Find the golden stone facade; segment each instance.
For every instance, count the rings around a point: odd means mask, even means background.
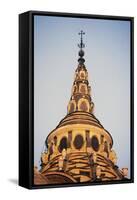
[[[40,177],[38,183],[35,179],[37,174],[45,178],[45,183],[42,178],[41,184],[50,184],[71,183],[87,182],[104,181],[121,180],[126,178],[128,171],[127,167],[120,170],[116,164],[117,162],[117,157],[115,152],[113,149],[113,141],[112,137],[108,131],[104,128],[94,114],[94,104],[91,97],[92,95],[91,88],[88,81],[88,72],[86,68],[84,63],[85,61],[83,57],[84,53],[83,48],[84,46],[82,38],[82,31],[81,34],[81,42],[79,45],[80,49],[79,53],[78,66],[75,72],[74,82],[73,83],[70,101],[69,101],[67,109],[67,115],[63,118],[55,129],[50,133],[46,139],[47,151],[43,152],[41,158],[41,170],[37,173],[35,168],[34,173],[35,171],[34,184],[40,184]]]

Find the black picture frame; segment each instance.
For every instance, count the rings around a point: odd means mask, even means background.
[[[36,11],[29,11],[19,15],[19,185],[26,188],[31,189],[61,187],[98,185],[126,183],[134,183],[134,17],[117,16],[95,15],[87,14],[65,13],[52,12]],[[33,170],[34,166],[34,15],[49,16],[69,17],[82,18],[96,19],[117,20],[130,21],[131,25],[130,32],[131,37],[130,38],[130,92],[131,90],[130,97],[130,136],[131,140],[130,151],[131,162],[130,163],[131,173],[131,177],[130,179],[102,182],[98,181],[90,183],[59,184],[55,185],[56,184],[48,185],[34,185],[33,180],[34,174]]]

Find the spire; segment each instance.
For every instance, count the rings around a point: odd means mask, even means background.
[[[83,57],[84,55],[83,47],[84,49],[85,45],[83,42],[83,35],[85,34],[82,30],[79,32],[80,38],[80,42],[78,45],[79,49],[80,47],[79,53],[79,57],[78,61],[79,63],[77,68],[75,72],[75,76],[73,84],[72,89],[71,97],[68,106],[68,113],[74,112],[76,111],[80,111],[85,112],[92,113],[94,105],[91,98],[91,87],[89,86],[88,77],[88,72],[84,64],[85,60]]]
[[[80,47],[79,54],[80,59],[79,57],[78,61],[80,65],[84,64],[85,60],[83,57],[84,55],[83,47],[84,49],[85,45],[83,42],[83,35],[86,35],[84,34],[86,33],[81,30],[78,34],[80,35],[80,43],[78,45],[79,49]]]

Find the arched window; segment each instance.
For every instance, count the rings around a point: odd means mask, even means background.
[[[88,107],[86,102],[84,101],[82,101],[80,105],[80,110],[83,111],[88,112]]]
[[[98,151],[99,149],[99,142],[96,136],[93,136],[91,139],[91,145],[94,151]]]
[[[82,145],[83,147],[84,142],[83,137],[79,134],[75,137],[74,141],[74,145],[76,149],[81,149]]]
[[[68,138],[64,137],[60,140],[59,148],[59,152],[62,152],[63,149],[67,149],[67,139]]]
[[[75,100],[71,100],[68,105],[68,113],[74,112],[76,109],[76,104]]]

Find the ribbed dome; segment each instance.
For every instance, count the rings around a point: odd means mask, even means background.
[[[65,116],[60,122],[56,128],[58,128],[66,125],[73,124],[88,124],[102,128],[103,128],[103,127],[99,121],[100,120],[97,120],[95,116],[93,114],[85,112],[77,111],[75,112],[73,112]]]
[[[64,126],[78,124],[85,124],[94,126],[104,129],[110,137],[112,141],[112,146],[113,144],[113,139],[110,133],[105,129],[104,128],[98,119],[91,113],[79,111],[75,111],[75,112],[70,113],[65,116],[59,123],[55,129],[51,131],[46,139],[46,143],[47,145],[47,141],[50,135],[57,129]]]

